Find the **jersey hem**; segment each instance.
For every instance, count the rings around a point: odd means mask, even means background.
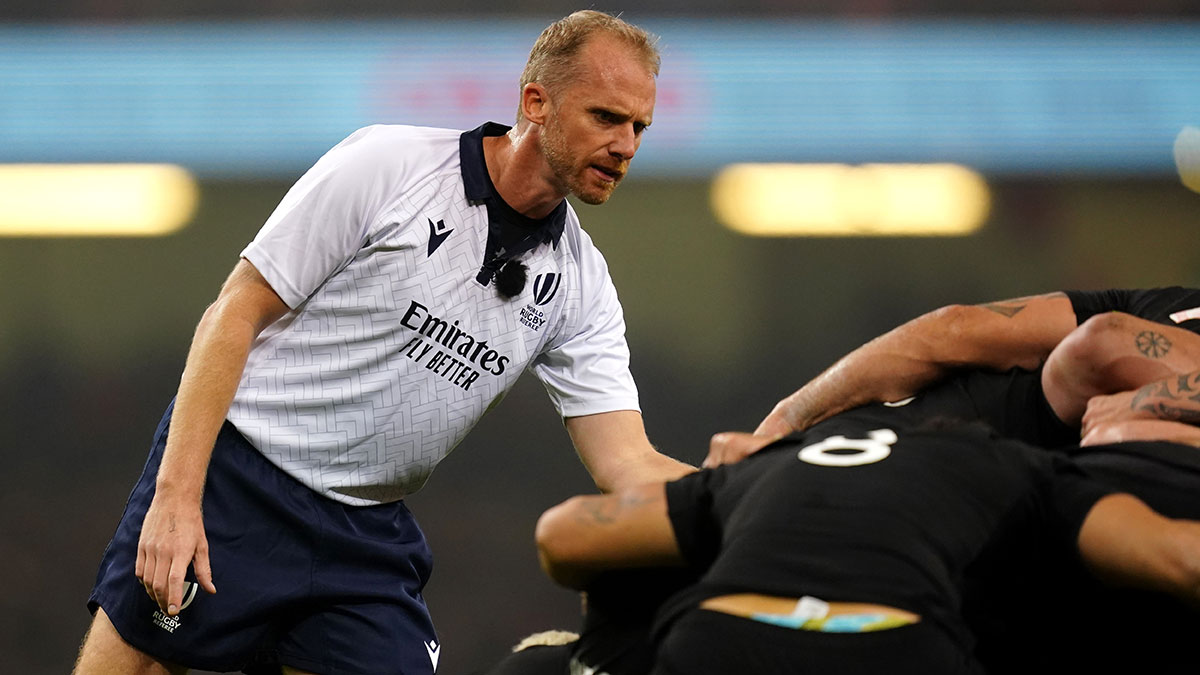
[[[615,398],[611,399],[592,399],[581,402],[556,402],[556,407],[562,417],[567,418],[622,411],[632,411],[641,414],[640,401],[623,398]]]

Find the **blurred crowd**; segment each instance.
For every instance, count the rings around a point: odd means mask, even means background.
[[[502,6],[480,0],[344,0],[334,3],[323,0],[264,0],[253,4],[231,0],[68,0],[50,3],[39,0],[10,0],[0,4],[0,20],[11,21],[87,21],[280,18],[287,19],[342,19],[362,17],[401,17],[424,15],[540,15],[557,16],[577,6],[549,0],[515,0]],[[1071,19],[1082,18],[1151,20],[1200,16],[1200,4],[1190,0],[992,0],[970,3],[947,0],[748,0],[732,3],[722,0],[643,0],[626,8],[614,3],[578,3],[613,12],[634,10],[641,16],[780,16],[881,19],[947,17],[982,18],[990,17]]]

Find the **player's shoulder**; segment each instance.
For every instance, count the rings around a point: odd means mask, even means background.
[[[603,254],[593,241],[591,237],[580,225],[579,219],[573,209],[568,205],[563,233],[559,245],[559,253],[571,259],[578,271],[579,283],[586,289],[602,289],[612,285],[607,262]]]
[[[462,131],[458,130],[432,127],[392,124],[374,124],[359,128],[347,137],[343,143],[356,142],[385,145],[395,143],[441,145],[452,144],[456,147]]]
[[[457,163],[460,131],[447,129],[401,125],[377,124],[360,128],[341,141],[331,152],[345,157],[347,161],[383,166],[416,166],[427,165],[432,162],[434,167],[452,159]]]

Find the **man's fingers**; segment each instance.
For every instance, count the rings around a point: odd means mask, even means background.
[[[774,434],[766,435],[751,434],[743,432],[722,432],[713,436],[710,442],[710,451],[702,467],[709,468],[725,464],[736,463],[783,436]]]
[[[140,580],[144,579],[144,572],[146,565],[146,553],[144,548],[139,541],[135,566],[135,574]]]
[[[701,465],[701,468],[711,468],[723,464],[723,455],[727,442],[726,438],[727,434],[722,433],[718,433],[711,438],[709,451],[705,459]]]
[[[193,564],[193,568],[199,585],[207,592],[211,594],[216,594],[216,588],[212,578],[212,574],[208,552],[208,547],[205,540],[197,549]]]
[[[173,559],[168,577],[166,613],[173,616],[177,614],[183,598],[184,580],[186,569],[189,561],[178,558]]]
[[[136,574],[143,586],[149,596],[157,602],[155,596],[152,582],[155,569],[155,559],[139,546],[139,556]]]
[[[151,581],[152,589],[152,596],[163,611],[167,611],[168,600],[169,578],[171,570],[172,564],[170,559],[165,557],[156,561],[154,575]]]

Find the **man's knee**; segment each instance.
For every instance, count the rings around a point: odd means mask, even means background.
[[[128,644],[119,634],[103,610],[98,608],[94,619],[84,639],[73,675],[181,675],[187,672],[187,668],[163,663]]]

